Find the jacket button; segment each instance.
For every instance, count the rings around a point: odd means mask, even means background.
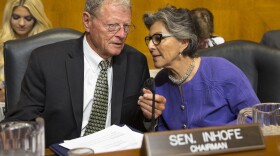
[[[183,105],[181,105],[181,110],[184,110],[185,108],[185,106]]]
[[[182,126],[183,129],[186,129],[187,127],[186,123],[185,125],[184,123]]]

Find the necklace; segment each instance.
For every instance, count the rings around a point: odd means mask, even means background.
[[[194,59],[192,59],[192,61],[185,74],[186,75],[183,75],[178,81],[176,78],[169,74],[168,76],[171,81],[175,84],[179,86],[180,85],[188,78],[194,67],[195,63]]]

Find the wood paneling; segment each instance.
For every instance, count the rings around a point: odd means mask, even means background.
[[[225,37],[226,41],[241,39],[259,42],[264,32],[275,29],[280,29],[280,0],[201,0],[132,0],[133,6],[133,17],[132,22],[136,25],[136,29],[128,35],[127,43],[133,46],[143,52],[147,56],[150,68],[153,68],[153,63],[148,50],[144,42],[144,38],[148,33],[142,21],[142,16],[145,12],[152,11],[156,11],[158,8],[166,6],[168,4],[174,5],[178,7],[184,7],[190,9],[198,7],[205,7],[213,12],[215,19],[214,21],[215,25],[215,34]],[[46,12],[52,22],[54,27],[67,27],[83,31],[83,28],[81,18],[85,0],[43,0]],[[0,16],[2,21],[2,12],[6,0],[0,0]]]

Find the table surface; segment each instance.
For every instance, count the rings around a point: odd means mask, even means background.
[[[265,136],[264,139],[266,147],[265,149],[256,150],[248,151],[236,152],[219,154],[219,155],[230,156],[265,156],[280,155],[280,135],[277,135],[273,136]],[[105,153],[93,154],[87,155],[90,156],[141,156],[141,150],[139,149],[135,149],[131,150],[128,150],[112,152]],[[53,155],[53,153],[51,150],[47,149],[46,150],[46,155],[49,156]]]

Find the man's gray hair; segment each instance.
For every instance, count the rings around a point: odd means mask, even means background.
[[[101,6],[106,2],[107,3],[112,3],[118,5],[124,5],[122,6],[127,7],[131,9],[132,5],[131,6],[131,1],[129,0],[86,0],[85,7],[84,6],[84,11],[86,11],[92,15],[95,15],[96,12],[100,10]]]

